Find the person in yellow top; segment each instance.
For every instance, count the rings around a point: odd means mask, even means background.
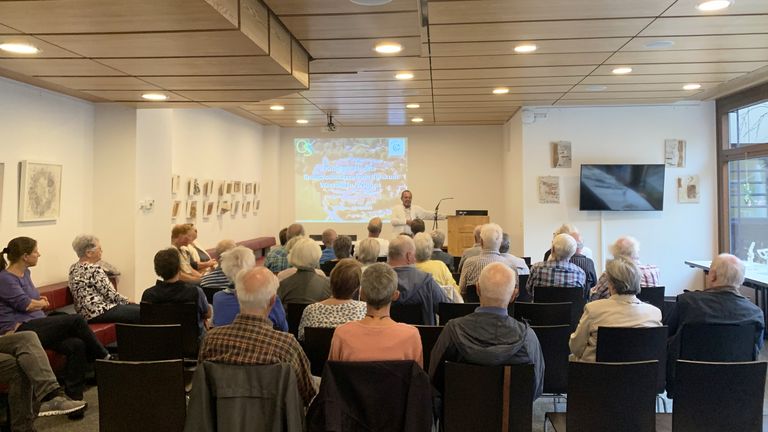
[[[431,259],[434,246],[434,242],[429,234],[423,232],[415,235],[414,240],[416,249],[415,252],[416,262],[415,267],[420,270],[431,274],[435,280],[446,292],[446,296],[456,303],[463,303],[458,286],[446,264],[439,260],[435,260]]]

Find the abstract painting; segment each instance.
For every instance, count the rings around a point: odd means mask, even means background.
[[[22,161],[20,167],[19,210],[19,222],[54,221],[59,217],[60,212],[62,169],[62,165]]]
[[[678,196],[678,203],[698,203],[700,199],[699,177],[696,175],[691,176],[677,177],[677,183],[676,181]]]
[[[174,200],[172,205],[172,209],[171,214],[172,212],[172,218],[177,218],[179,214],[181,206],[181,200]]]
[[[538,178],[538,186],[539,204],[558,204],[560,201],[560,193],[559,176],[543,176]]]

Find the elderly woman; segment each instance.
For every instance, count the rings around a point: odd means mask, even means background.
[[[634,237],[628,236],[618,238],[615,243],[610,246],[610,251],[613,257],[625,257],[633,261],[637,266],[640,272],[640,287],[648,287],[659,286],[660,274],[658,267],[654,265],[641,264],[639,257],[640,244]],[[607,274],[603,273],[598,280],[595,286],[590,289],[589,294],[589,301],[592,301],[609,297],[608,280]]]
[[[205,250],[197,246],[195,242],[198,236],[198,231],[194,224],[187,224],[190,228],[189,236],[190,236],[189,244],[183,247],[189,256],[191,267],[201,273],[207,272],[216,267],[217,261],[211,258]]]
[[[459,302],[463,303],[458,286],[450,271],[444,262],[431,259],[434,244],[431,236],[421,231],[414,236],[416,267],[420,270],[431,274],[435,280],[446,292],[446,296],[454,302]]]
[[[304,327],[316,327],[333,328],[350,321],[360,320],[364,318],[367,310],[366,303],[352,299],[359,290],[362,271],[362,265],[354,259],[345,258],[340,260],[331,272],[330,281],[332,296],[326,300],[307,306],[303,313],[298,330],[298,340],[304,340]]]
[[[396,322],[390,318],[390,304],[399,298],[398,283],[398,276],[390,266],[384,263],[377,263],[372,265],[361,275],[361,297],[366,303],[367,310],[364,319],[357,321],[351,321],[336,328],[332,339],[329,360],[346,361],[412,360],[423,366],[423,356],[421,340],[418,330],[413,326]]]
[[[35,240],[28,237],[16,237],[0,253],[0,334],[25,331],[35,332],[44,348],[63,354],[67,358],[63,378],[66,395],[73,399],[82,400],[88,363],[98,359],[109,358],[109,354],[97,339],[81,315],[58,315],[46,316],[43,310],[50,306],[46,298],[41,296],[31,279],[30,268],[37,265],[40,254]],[[6,254],[9,263],[1,256]]]
[[[351,256],[352,246],[352,241],[350,237],[345,235],[338,236],[334,242],[332,247],[336,258],[324,262],[320,264],[320,267],[326,276],[330,276],[332,270],[341,259],[349,258]]]
[[[288,262],[289,267],[277,273],[278,280],[282,281],[287,278],[296,274],[297,270],[293,263]],[[308,237],[302,235],[294,237],[285,244],[285,251],[286,255],[289,254],[293,247],[300,240]],[[316,265],[314,270],[318,275],[322,276],[326,276],[324,272],[319,268],[319,259],[318,261],[318,265]]]
[[[213,307],[214,311],[213,322],[214,326],[221,326],[231,324],[236,316],[239,312],[240,308],[236,295],[234,282],[237,274],[242,270],[247,269],[252,269],[255,265],[255,257],[252,250],[243,246],[237,246],[223,253],[220,257],[220,267],[227,279],[227,283],[220,287],[225,289],[214,294],[213,299]],[[288,326],[284,309],[278,297],[269,314],[269,319],[272,321],[274,329],[288,332]]]
[[[377,262],[380,249],[380,242],[375,238],[366,238],[357,244],[355,252],[356,258],[362,265],[362,269],[363,271],[371,265]]]
[[[282,280],[277,293],[284,304],[292,303],[309,304],[324,300],[331,296],[330,286],[328,278],[315,272],[319,264],[321,249],[313,240],[301,236],[295,243],[288,254],[288,262],[296,268],[296,273]]]
[[[92,235],[78,235],[71,244],[79,259],[69,270],[69,288],[73,296],[75,311],[91,323],[107,322],[128,323],[139,323],[139,305],[130,303],[128,299],[117,292],[113,286],[104,270],[97,264],[102,258],[102,249],[99,239]]]
[[[585,306],[583,314],[575,331],[570,337],[569,344],[573,360],[594,362],[596,358],[597,332],[599,327],[654,327],[661,326],[661,310],[649,304],[642,302],[635,296],[641,292],[640,281],[640,272],[633,260],[620,256],[607,262],[606,268],[610,297],[589,303]]]

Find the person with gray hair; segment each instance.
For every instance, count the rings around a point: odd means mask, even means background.
[[[611,297],[588,303],[585,307],[583,314],[575,331],[570,337],[569,345],[571,352],[571,360],[592,362],[596,360],[597,337],[598,327],[640,327],[644,328],[661,326],[662,313],[657,307],[640,301],[636,296],[641,291],[639,270],[631,259],[621,256],[606,262],[606,270]]]
[[[578,228],[573,225],[569,223],[564,223],[553,232],[553,238],[560,234],[568,234],[576,238],[577,233],[581,239],[580,232]],[[591,249],[583,245],[583,242],[579,248],[579,253],[590,259],[594,258],[593,257],[593,253]],[[552,250],[546,250],[543,261],[547,261]],[[577,239],[577,242],[581,242],[581,240]]]
[[[357,244],[355,251],[355,257],[363,266],[363,271],[372,264],[376,263],[381,249],[380,243],[374,238],[366,238]],[[386,245],[390,245],[388,241]]]
[[[442,392],[443,386],[443,366],[446,361],[461,362],[491,366],[514,364],[534,364],[534,399],[540,396],[543,390],[544,369],[545,365],[542,351],[537,336],[527,323],[519,321],[509,316],[508,305],[515,300],[519,291],[516,285],[517,274],[502,262],[493,262],[483,268],[478,281],[478,291],[481,305],[472,313],[463,317],[450,320],[445,326],[433,348],[430,357],[429,374],[434,385]]]
[[[369,222],[367,228],[368,234],[368,238],[374,239],[378,243],[380,247],[377,256],[380,257],[386,257],[388,252],[389,245],[389,241],[385,239],[380,238],[381,233],[383,226],[382,220],[378,217],[373,217]]]
[[[322,231],[322,240],[324,247],[321,256],[319,260],[320,265],[328,261],[339,258],[335,255],[334,248],[334,244],[338,236],[336,231],[330,228]]]
[[[457,270],[460,274],[462,272],[465,261],[470,257],[482,254],[481,237],[481,232],[483,225],[476,225],[473,231],[474,241],[473,246],[463,251],[462,256]]]
[[[509,253],[510,247],[510,238],[509,234],[505,232],[503,235],[501,244],[499,249],[500,255],[506,259],[509,266],[515,269],[518,275],[528,275],[530,272],[525,260],[514,255]]]
[[[660,286],[660,275],[659,268],[655,265],[642,264],[639,259],[639,251],[640,247],[639,243],[634,237],[628,236],[622,236],[611,245],[609,249],[614,258],[621,256],[626,257],[634,261],[640,272],[640,287],[649,287]],[[595,286],[590,289],[589,301],[592,301],[609,297],[607,274],[603,273],[598,280]]]
[[[320,263],[320,268],[326,276],[330,277],[331,272],[337,263],[342,259],[350,258],[353,245],[352,239],[348,236],[342,235],[337,237],[333,244],[334,258],[330,260]]]
[[[426,233],[422,232],[416,234],[414,238],[416,262],[416,268],[432,275],[435,280],[443,289],[448,297],[455,302],[463,303],[458,286],[447,266],[441,261],[431,259],[434,244],[430,235]]]
[[[200,286],[205,290],[210,290],[223,289],[229,286],[232,282],[227,277],[222,269],[220,261],[219,261],[217,267],[210,272],[204,275],[201,279]],[[217,259],[221,260],[224,253],[236,247],[236,243],[232,240],[226,239],[218,242],[215,250]]]
[[[413,326],[396,322],[390,316],[390,304],[401,296],[398,290],[398,277],[394,270],[384,263],[372,264],[361,276],[361,300],[365,301],[367,310],[364,319],[357,321],[351,321],[337,327],[332,338],[329,359],[333,361],[366,361],[413,360],[423,367],[423,356],[421,340],[418,330]]]
[[[445,243],[446,238],[445,233],[441,230],[433,230],[430,234],[433,241],[433,250],[432,254],[431,259],[440,261],[444,262],[452,274],[455,270],[454,257],[448,253],[442,250]]]
[[[275,275],[264,267],[242,269],[235,277],[236,294],[240,309],[232,324],[214,328],[209,331],[201,345],[198,359],[201,365],[204,361],[238,365],[251,365],[285,363],[290,365],[295,373],[298,390],[306,407],[316,394],[312,380],[308,360],[296,339],[289,333],[274,330],[272,322],[267,318],[276,301],[276,293],[279,283]]]
[[[265,259],[264,266],[273,272],[277,273],[290,267],[290,264],[287,258],[288,253],[287,244],[283,245],[282,236],[281,238],[281,245],[270,250]],[[285,228],[285,239],[286,243],[295,237],[305,237],[304,226],[298,223],[294,223]],[[282,229],[280,233],[282,235]]]
[[[255,267],[255,256],[252,250],[243,246],[237,246],[223,253],[219,258],[219,266],[217,270],[222,272],[226,281],[224,285],[208,287],[210,289],[220,289],[212,297],[212,302],[214,313],[212,322],[214,326],[221,326],[231,324],[240,309],[235,290],[235,278],[239,272]],[[271,308],[268,318],[272,321],[274,329],[287,332],[288,326],[285,311],[279,297],[276,297],[275,305]]]
[[[72,294],[75,311],[91,323],[109,323],[113,322],[135,324],[139,323],[139,305],[131,303],[128,298],[118,293],[105,272],[98,263],[102,257],[102,249],[99,239],[92,235],[79,235],[72,241],[72,246],[79,259],[69,270],[69,288]]]
[[[570,258],[575,254],[577,247],[577,242],[573,237],[567,234],[559,234],[553,239],[552,246],[552,253],[549,260],[537,263],[532,266],[526,288],[530,296],[534,298],[534,291],[536,287],[549,287],[578,288],[584,291],[586,279],[586,274],[581,268],[570,262]]]
[[[284,247],[287,254],[286,258],[289,263],[289,267],[277,273],[278,280],[281,282],[287,278],[296,274],[298,266],[305,267],[313,267],[316,274],[320,276],[327,276],[319,267],[319,258],[317,263],[313,255],[315,251],[320,251],[319,247],[315,249],[308,246],[307,242],[303,241],[310,238],[303,236],[298,236],[290,239]],[[296,244],[300,242],[301,241],[303,245],[301,250],[291,258],[291,252]],[[308,255],[309,251],[312,253]]]
[[[320,270],[321,275],[316,272],[321,252],[319,245],[309,238],[301,237],[295,241],[289,252],[288,257],[290,264],[296,268],[295,274],[281,280],[278,294],[284,304],[292,303],[309,304],[324,300],[331,296],[330,282]]]
[[[503,230],[498,224],[490,223],[482,226],[480,233],[480,245],[482,250],[480,254],[467,258],[461,272],[459,286],[462,294],[467,301],[477,301],[476,294],[467,291],[467,287],[476,285],[484,267],[494,262],[500,262],[509,266],[507,259],[500,254],[499,249],[501,245],[503,237]]]

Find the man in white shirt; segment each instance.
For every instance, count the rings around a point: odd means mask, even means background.
[[[378,255],[380,257],[386,257],[388,253],[389,241],[385,239],[379,238],[382,230],[382,220],[378,217],[373,217],[369,222],[367,227],[368,233],[368,237],[372,238],[378,242],[380,246],[380,251]]]
[[[412,194],[410,190],[404,190],[401,194],[401,198],[402,204],[392,208],[392,214],[391,221],[395,235],[402,233],[412,234],[411,225],[414,219],[429,220],[435,220],[435,215],[425,210],[421,207],[417,205],[412,205]],[[443,215],[438,215],[437,219],[441,220],[445,218]]]

